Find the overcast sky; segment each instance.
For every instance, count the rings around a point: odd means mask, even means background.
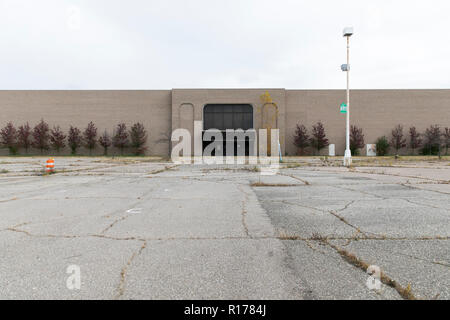
[[[326,0],[218,0],[121,0],[0,0],[0,89],[160,89],[183,88],[253,88],[328,89],[345,87],[345,74],[339,70],[346,57],[346,44],[342,34],[342,28],[348,25],[355,27],[355,34],[351,39],[351,87],[356,88],[450,88],[450,2],[446,0],[419,1],[407,0],[346,1]]]

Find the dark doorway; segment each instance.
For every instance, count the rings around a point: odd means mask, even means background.
[[[203,115],[203,123],[204,129],[203,134],[206,130],[213,129],[221,130],[222,135],[223,155],[226,155],[226,138],[225,129],[231,129],[236,130],[240,129],[244,130],[253,129],[253,107],[248,104],[209,104],[204,106]],[[238,144],[245,143],[245,154],[249,155],[250,140],[247,135],[243,141],[238,141],[238,139],[234,137],[234,154],[237,155],[237,148]],[[209,141],[203,141],[203,151],[211,142]]]

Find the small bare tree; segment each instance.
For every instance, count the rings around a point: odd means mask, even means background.
[[[128,133],[130,134],[131,146],[134,149],[135,155],[141,155],[145,153],[146,149],[145,145],[147,141],[147,133],[142,123],[135,123],[131,128],[130,132]]]
[[[441,138],[441,134],[440,127],[437,125],[433,125],[426,129],[426,130],[424,134],[424,142],[423,146],[422,151],[423,154],[434,155],[439,155],[440,157],[440,149],[442,141]]]
[[[42,118],[41,121],[34,127],[32,135],[34,140],[33,143],[33,147],[40,150],[40,153],[43,154],[43,151],[49,149],[49,139],[50,137],[49,132],[50,130],[48,125]]]
[[[310,138],[308,134],[307,133],[307,129],[304,125],[300,125],[296,124],[296,130],[294,136],[294,144],[298,149],[298,153],[299,155],[303,155],[306,148],[310,146]]]
[[[312,132],[312,136],[310,139],[311,146],[315,148],[318,152],[324,148],[329,145],[328,139],[326,137],[325,130],[323,125],[320,121],[315,125],[313,125]]]
[[[415,150],[421,147],[422,143],[422,140],[419,133],[414,126],[409,129],[410,141],[409,145],[412,150],[412,151],[413,156],[415,154]]]
[[[54,126],[50,134],[50,143],[53,149],[55,149],[59,155],[61,149],[62,149],[66,146],[65,142],[66,136],[61,129],[60,126]]]
[[[103,134],[99,137],[99,144],[103,147],[104,151],[104,154],[106,157],[108,149],[111,145],[112,144],[111,139],[109,135],[106,130],[105,130]]]
[[[91,121],[86,128],[83,133],[83,139],[85,146],[89,151],[89,155],[92,155],[92,150],[96,147],[97,139],[97,129],[94,123]]]
[[[27,154],[29,149],[32,145],[32,138],[31,140],[32,135],[31,128],[28,123],[25,124],[20,126],[18,130],[18,143],[19,147],[21,147],[25,149],[26,154]]]
[[[71,126],[70,127],[68,135],[68,143],[71,150],[72,155],[75,155],[77,151],[77,149],[81,146],[82,142],[82,139],[81,132],[78,128]]]
[[[398,151],[403,148],[406,147],[406,140],[407,139],[403,138],[403,126],[399,124],[392,130],[392,137],[390,142],[390,146],[396,150],[396,154],[398,154]]]
[[[20,126],[18,132],[17,130],[17,135],[19,147],[24,148],[26,153],[28,154],[28,148],[29,150],[33,143],[31,139],[31,128],[27,121],[27,123],[25,124]]]
[[[446,148],[446,155],[448,154],[448,150],[450,146],[450,128],[448,127],[447,126],[444,130],[443,136],[445,148]]]
[[[129,144],[129,142],[127,130],[125,123],[119,123],[116,129],[112,140],[113,146],[119,149],[120,149],[121,155],[123,155],[123,151]]]
[[[364,136],[362,129],[363,128],[358,128],[357,126],[351,125],[350,132],[350,148],[352,155],[359,155],[359,149],[364,148],[365,145]]]
[[[18,143],[17,138],[18,138],[17,131],[12,123],[13,122],[8,122],[6,126],[0,130],[0,143],[4,146],[8,148],[11,155],[15,155],[17,152],[17,147]]]

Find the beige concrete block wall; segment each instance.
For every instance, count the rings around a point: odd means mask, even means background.
[[[365,136],[365,143],[374,143],[378,137],[385,135],[390,138],[392,129],[398,124],[404,125],[404,135],[408,135],[409,127],[414,126],[421,132],[431,125],[437,124],[443,127],[450,127],[450,90],[351,90],[351,123],[362,128]],[[286,150],[289,155],[294,155],[297,151],[293,143],[296,123],[304,124],[310,131],[313,124],[320,120],[324,123],[329,142],[336,145],[336,155],[343,155],[345,148],[345,115],[339,113],[339,105],[346,100],[345,90],[287,90],[286,97],[287,114],[286,121]],[[360,153],[365,155],[365,149]],[[403,150],[407,154],[410,150]],[[325,155],[328,150],[324,150]]]
[[[148,90],[123,91],[119,90],[107,91],[0,91],[0,126],[4,126],[8,121],[12,121],[17,127],[26,122],[33,126],[43,118],[50,126],[59,125],[66,133],[71,125],[76,126],[82,131],[91,120],[97,125],[99,136],[106,129],[111,135],[115,127],[119,122],[125,122],[128,128],[135,122],[142,122],[148,132],[147,155],[169,155],[169,141],[163,137],[171,133],[171,90],[152,91]],[[102,154],[101,146],[96,148],[96,154]],[[7,154],[7,150],[0,148],[0,154]],[[80,150],[79,154],[88,154],[87,150]],[[63,154],[68,154],[70,150],[65,150]],[[111,152],[119,153],[112,148]],[[31,152],[38,154],[37,149]]]
[[[254,127],[259,130],[267,114],[263,111],[261,97],[267,90],[278,107],[278,125],[282,150],[289,155],[295,155],[297,151],[293,143],[296,123],[305,124],[309,130],[318,121],[323,121],[329,142],[336,145],[336,155],[343,155],[345,147],[345,115],[339,113],[339,105],[345,101],[345,90],[295,90],[273,89],[174,89],[172,90],[143,90],[61,91],[0,91],[0,126],[3,127],[9,120],[18,126],[28,121],[32,127],[43,117],[51,126],[59,124],[66,133],[72,124],[83,130],[91,119],[97,126],[100,135],[106,128],[111,135],[118,122],[125,122],[129,128],[135,122],[142,122],[149,132],[147,155],[159,155],[166,156],[170,154],[170,136],[173,129],[184,127],[190,131],[193,131],[193,120],[203,120],[203,107],[209,103],[251,104],[254,110]],[[437,124],[443,127],[450,126],[450,90],[351,90],[351,123],[363,128],[366,143],[374,143],[377,138],[383,135],[390,137],[392,128],[398,124],[403,124],[406,136],[410,126],[414,125],[421,133],[430,125]],[[9,153],[6,149],[0,149],[0,155]],[[95,154],[101,154],[102,150],[98,147]],[[87,154],[87,150],[79,150],[83,154]],[[326,148],[321,154],[328,154]],[[62,154],[69,154],[68,149]],[[118,150],[110,150],[117,154]]]

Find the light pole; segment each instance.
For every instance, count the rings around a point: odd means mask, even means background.
[[[347,63],[341,66],[342,71],[347,72],[347,86],[346,93],[347,99],[346,122],[346,148],[343,162],[345,166],[350,166],[352,162],[352,157],[350,147],[350,94],[349,83],[350,63],[349,58],[350,60],[350,38],[353,34],[353,27],[348,27],[343,30],[343,35],[347,40]]]

